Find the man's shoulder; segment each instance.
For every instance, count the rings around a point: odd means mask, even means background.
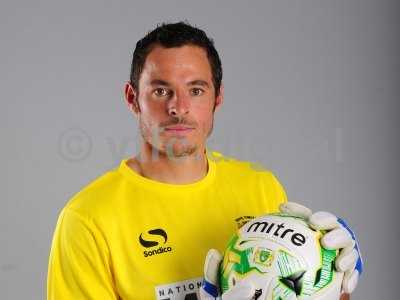
[[[231,172],[239,174],[251,175],[258,175],[261,173],[272,175],[272,171],[267,168],[262,164],[258,162],[252,161],[243,160],[233,157],[225,155],[220,152],[216,151],[211,151],[208,156],[211,161],[215,162],[218,168],[225,172]]]
[[[122,183],[122,177],[116,168],[107,171],[93,180],[72,196],[66,204],[65,207],[71,209],[84,215],[95,215],[99,211],[106,211],[112,204],[115,197],[115,193],[118,191],[117,187]]]
[[[215,161],[217,167],[217,171],[219,182],[223,182],[225,184],[246,190],[262,189],[265,193],[269,195],[269,199],[277,199],[277,205],[283,201],[286,201],[287,197],[282,185],[272,171],[260,163],[251,161],[241,160],[233,157],[229,157],[219,152],[212,151],[209,156],[211,160]]]
[[[211,151],[208,155],[209,159],[215,163],[217,167],[219,175],[226,178],[229,176],[229,178],[234,178],[242,180],[250,181],[259,180],[266,182],[275,183],[277,179],[272,171],[266,167],[261,163],[253,161],[244,160],[222,154],[221,152],[215,151]]]

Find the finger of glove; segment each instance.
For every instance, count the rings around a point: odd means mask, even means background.
[[[325,234],[320,240],[321,244],[325,249],[332,250],[340,249],[348,247],[354,248],[355,242],[352,238],[348,231],[343,228],[340,227],[333,230]]]
[[[342,250],[337,258],[336,257],[335,264],[336,270],[340,272],[346,272],[352,270],[354,270],[359,256],[357,251],[355,248],[351,247],[347,247]]]
[[[206,256],[204,268],[204,272],[205,280],[211,283],[212,284],[217,285],[218,281],[218,272],[219,266],[222,260],[222,257],[220,253],[215,249],[210,249],[207,254]]]
[[[293,202],[285,202],[287,203],[282,203],[279,208],[280,212],[293,216],[299,217],[307,219],[312,215],[312,211],[308,208],[300,204]]]
[[[355,289],[358,283],[359,275],[358,271],[356,270],[353,271],[345,272],[343,279],[342,285],[342,289],[344,293],[346,293],[351,294]]]
[[[359,258],[356,264],[356,268],[359,274],[359,277],[362,273],[363,269],[363,261],[362,256],[360,252],[360,248],[355,234],[351,228],[349,226],[343,219],[339,218],[338,217],[338,222],[349,232],[355,242],[355,249],[357,250]]]
[[[328,212],[321,211],[315,213],[310,216],[308,220],[309,224],[313,229],[318,230],[330,230],[336,228],[340,226],[340,224],[338,221],[336,216]]]
[[[250,300],[254,297],[255,291],[255,287],[250,282],[241,280],[243,281],[240,281],[234,286],[226,292],[222,294],[222,300]]]

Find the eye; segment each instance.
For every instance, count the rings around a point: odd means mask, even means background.
[[[169,95],[170,93],[170,91],[168,89],[164,88],[157,88],[154,90],[154,94],[159,97],[164,97]]]
[[[204,92],[204,90],[199,88],[194,88],[192,89],[191,90],[191,95],[195,96],[199,96],[203,94]]]

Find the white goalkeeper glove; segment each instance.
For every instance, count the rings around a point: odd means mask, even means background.
[[[324,248],[334,250],[340,250],[339,254],[335,261],[336,270],[344,273],[342,288],[343,293],[351,294],[357,286],[358,281],[363,269],[363,263],[357,240],[354,233],[343,220],[330,213],[321,211],[314,213],[309,209],[299,204],[292,202],[282,203],[280,207],[280,211],[289,215],[302,217],[308,220],[309,225],[316,230],[324,230],[328,231],[321,239],[321,244]]]
[[[248,300],[252,299],[255,293],[255,289],[252,284],[244,281],[240,281],[228,291],[221,295],[219,284],[219,267],[222,261],[222,257],[220,253],[216,249],[211,249],[207,254],[205,261],[204,270],[204,278],[202,286],[200,289],[200,300]]]

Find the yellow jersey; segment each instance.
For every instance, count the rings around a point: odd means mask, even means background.
[[[70,199],[59,215],[52,243],[49,260],[47,284],[47,296],[48,300],[82,299],[106,300],[111,299],[140,300],[147,299],[167,300],[199,299],[197,295],[202,281],[205,255],[211,247],[223,252],[229,239],[243,223],[255,216],[277,211],[280,203],[286,201],[285,191],[272,173],[250,162],[241,161],[227,157],[218,152],[206,152],[208,167],[207,175],[199,181],[190,184],[178,185],[163,183],[146,178],[138,174],[127,165],[127,159],[123,159],[118,167],[106,173],[91,183]]]

